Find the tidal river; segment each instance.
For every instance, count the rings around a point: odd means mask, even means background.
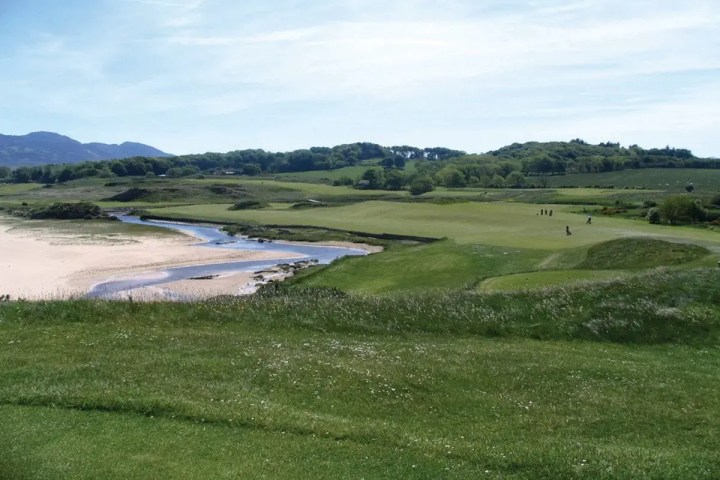
[[[93,298],[112,297],[119,293],[143,287],[160,286],[171,282],[232,272],[253,272],[270,268],[279,264],[315,260],[321,264],[327,264],[340,257],[366,255],[366,250],[343,247],[312,245],[277,241],[261,243],[247,238],[230,236],[216,227],[140,219],[132,216],[119,215],[118,218],[125,223],[148,225],[176,230],[202,239],[196,248],[212,248],[273,251],[298,255],[290,258],[278,258],[270,260],[256,260],[206,264],[170,268],[151,272],[155,275],[119,280],[110,280],[95,285],[87,295]]]

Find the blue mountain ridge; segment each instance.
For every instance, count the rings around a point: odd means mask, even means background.
[[[84,161],[107,160],[138,156],[155,157],[168,157],[172,155],[151,146],[134,142],[126,142],[119,144],[107,144],[95,142],[85,144],[66,136],[57,133],[40,131],[18,136],[0,134],[0,165],[12,167],[27,166],[34,166],[48,164],[76,163]]]

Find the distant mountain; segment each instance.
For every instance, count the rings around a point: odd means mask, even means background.
[[[20,136],[4,135],[0,134],[0,165],[13,167],[49,164],[75,163],[85,161],[117,159],[137,156],[158,157],[166,157],[173,156],[153,147],[139,143],[125,142],[119,145],[115,144],[91,143],[84,144],[66,136],[51,132],[34,132],[29,134]]]

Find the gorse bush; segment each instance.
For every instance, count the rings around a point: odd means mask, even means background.
[[[109,218],[107,214],[103,212],[99,206],[89,202],[75,202],[71,203],[54,203],[48,206],[31,209],[28,216],[33,219],[94,219]]]
[[[247,199],[235,203],[228,208],[228,210],[237,210],[254,209],[258,209],[266,207],[270,205],[266,202],[253,199]]]

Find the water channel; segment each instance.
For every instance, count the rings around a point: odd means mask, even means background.
[[[117,216],[123,222],[171,229],[185,233],[201,239],[196,248],[215,248],[259,251],[273,251],[301,255],[301,257],[279,258],[268,260],[252,260],[205,264],[169,268],[150,272],[155,275],[142,275],[135,278],[126,278],[118,280],[109,280],[95,285],[87,295],[92,298],[111,298],[117,294],[139,288],[155,286],[177,281],[226,273],[253,272],[270,268],[280,264],[312,260],[316,260],[320,264],[327,264],[336,259],[345,256],[358,256],[367,254],[366,250],[344,247],[312,245],[280,241],[260,242],[242,237],[231,236],[214,226],[198,225],[152,220],[143,220],[137,217],[122,215]]]

